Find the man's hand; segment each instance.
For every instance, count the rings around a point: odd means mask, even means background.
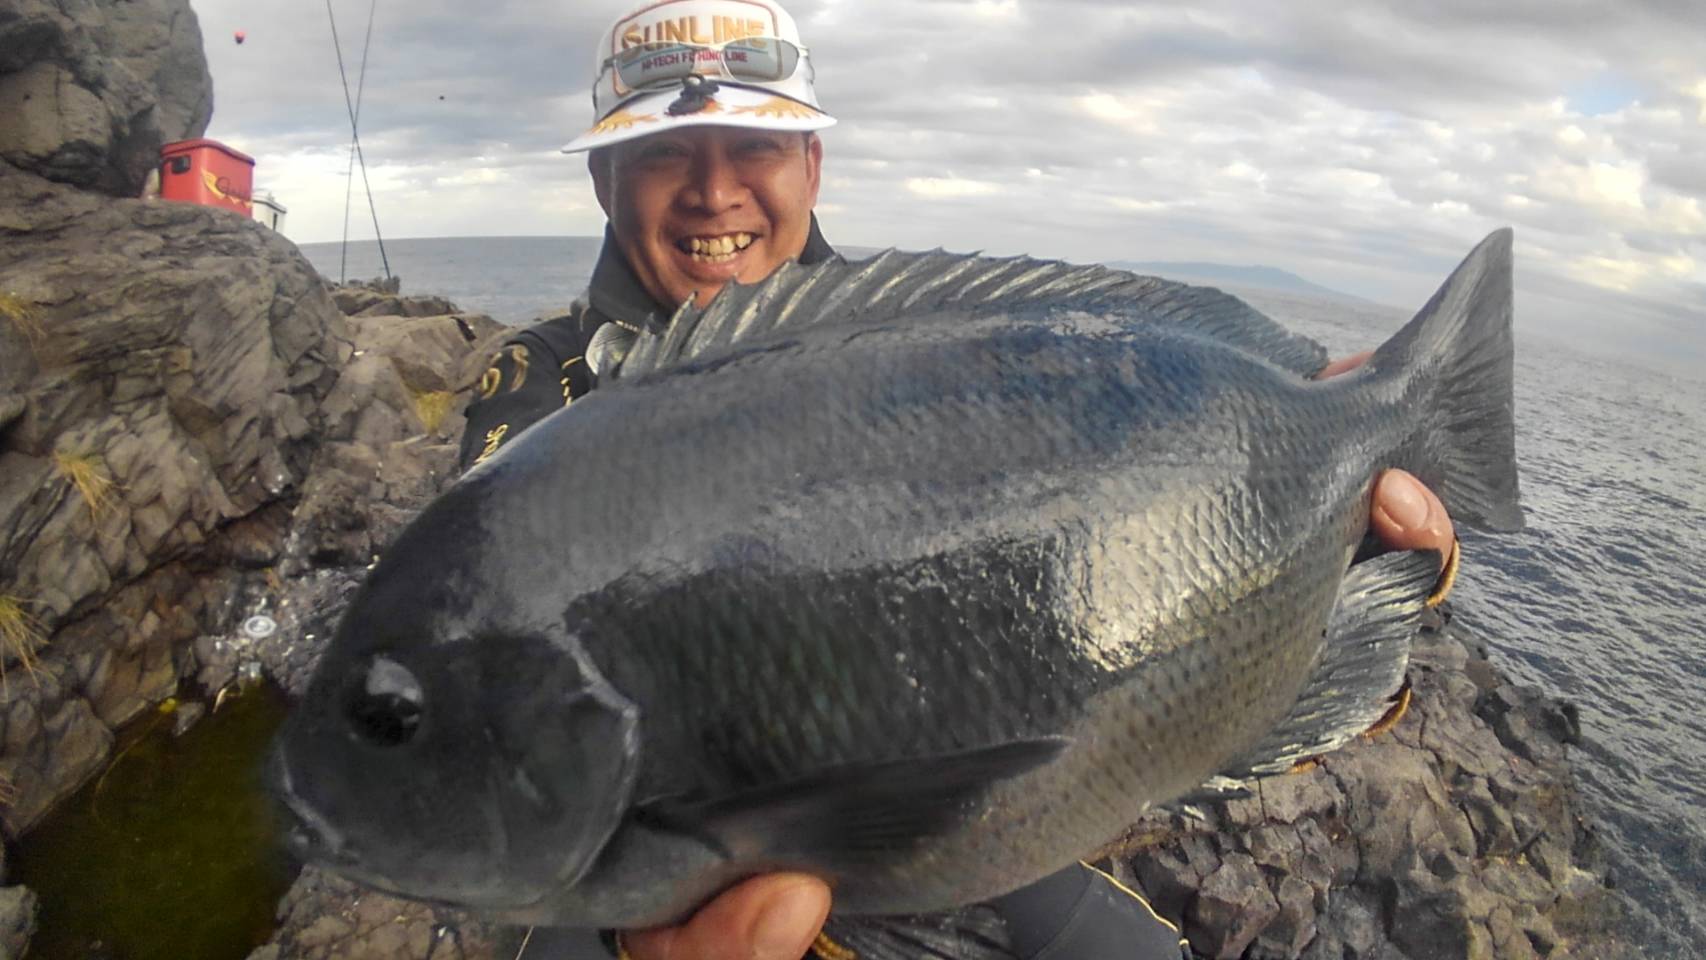
[[[1395,550],[1430,549],[1438,551],[1443,563],[1449,556],[1455,538],[1453,525],[1442,502],[1412,475],[1404,471],[1393,469],[1381,473],[1374,488],[1371,529],[1386,546]],[[1373,352],[1366,352],[1329,363],[1316,377],[1323,379],[1351,371],[1366,361]]]
[[[830,890],[824,882],[810,875],[782,873],[754,877],[722,893],[680,926],[623,934],[623,942],[632,960],[799,960],[809,951],[830,911]]]

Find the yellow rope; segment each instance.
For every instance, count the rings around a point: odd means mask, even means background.
[[[1454,539],[1443,569],[1433,593],[1426,601],[1426,606],[1431,608],[1439,606],[1449,595],[1456,581],[1460,564],[1460,542]]]
[[[820,932],[812,944],[812,951],[822,960],[857,960],[857,955],[854,951],[834,942],[826,935]]]

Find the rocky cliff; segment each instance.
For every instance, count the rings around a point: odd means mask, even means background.
[[[213,699],[248,661],[239,622],[257,612],[288,618],[285,597],[327,582],[334,570],[352,582],[400,526],[451,475],[464,407],[502,328],[484,316],[456,314],[444,301],[329,288],[288,241],[235,214],[206,208],[103,197],[13,170],[0,177],[0,562],[0,629],[5,676],[0,685],[0,825],[14,838],[103,767],[119,727],[167,696]],[[363,314],[346,317],[340,299]]]
[[[100,765],[116,727],[172,691],[190,664],[183,654],[196,635],[221,628],[238,570],[271,564],[289,500],[301,483],[327,428],[323,410],[351,354],[350,331],[318,278],[289,243],[240,217],[205,208],[108,198],[14,171],[0,179],[0,290],[7,304],[0,327],[0,392],[13,412],[0,431],[0,594],[10,610],[0,770],[16,792],[4,818],[8,830],[21,831]]]
[[[161,143],[201,136],[212,114],[212,85],[203,53],[199,23],[186,0],[5,0],[0,3],[0,159],[14,168],[113,196],[137,197],[157,161]]]

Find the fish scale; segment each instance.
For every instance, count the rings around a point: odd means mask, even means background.
[[[1437,486],[1457,521],[1508,530],[1520,525],[1509,413],[1509,235],[1480,246],[1423,312],[1352,376],[1312,383],[1326,353],[1225,295],[1094,267],[891,252],[865,263],[785,267],[762,286],[727,288],[708,309],[683,308],[665,329],[636,339],[596,392],[538,424],[445,491],[391,547],[345,618],[277,752],[273,771],[303,855],[385,890],[478,908],[512,921],[627,928],[675,921],[741,876],[787,867],[830,878],[839,916],[943,911],[1010,891],[1084,856],[1152,806],[1341,745],[1379,718],[1397,685],[1439,558],[1406,554],[1350,565],[1367,526],[1372,478],[1384,467],[1408,468]],[[503,836],[496,846],[436,822],[451,809]],[[401,807],[383,795],[397,783],[419,792],[421,804]],[[396,722],[366,729],[360,718],[390,713]]]

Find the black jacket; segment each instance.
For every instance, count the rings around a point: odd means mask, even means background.
[[[673,312],[656,302],[641,285],[607,228],[602,249],[586,293],[564,314],[541,321],[507,339],[482,378],[478,394],[466,411],[467,425],[459,455],[459,469],[464,470],[492,455],[505,443],[552,412],[570,404],[597,386],[599,357],[587,353],[599,329],[609,323],[633,332],[663,327]],[[814,215],[800,263],[811,264],[827,260],[836,255],[822,235]]]
[[[464,470],[483,460],[542,418],[584,396],[597,385],[601,356],[594,339],[607,323],[631,332],[662,328],[671,314],[648,295],[621,254],[608,230],[586,294],[566,314],[541,321],[507,340],[482,379],[480,394],[465,411],[468,422],[458,461]],[[1143,899],[1105,874],[1087,866],[1076,866],[993,902],[1006,918],[1022,960],[1173,960],[1188,953],[1175,926],[1160,919]],[[590,934],[550,930],[532,937],[528,959],[585,960],[601,954]],[[800,263],[818,263],[835,256],[814,219]]]

